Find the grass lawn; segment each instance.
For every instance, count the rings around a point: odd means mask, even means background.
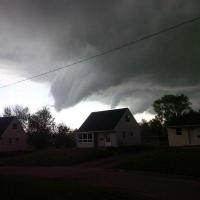
[[[0,165],[11,165],[36,166],[68,166],[88,161],[102,158],[110,156],[116,154],[116,150],[107,150],[87,149],[52,149],[48,150],[43,150],[22,155],[14,156],[15,157],[1,158],[0,161]]]
[[[168,148],[170,149],[161,149],[148,152],[140,153],[142,154],[135,155],[128,160],[115,166],[115,168],[127,170],[136,170],[151,171],[160,173],[171,174],[181,175],[192,176],[198,178],[200,178],[200,149],[172,149]]]
[[[103,188],[94,187],[72,183],[68,181],[54,180],[46,179],[42,178],[14,177],[0,176],[1,199],[6,200],[34,200],[38,199],[47,200],[63,200],[61,199],[78,200],[82,199],[93,200],[135,200],[124,193]]]

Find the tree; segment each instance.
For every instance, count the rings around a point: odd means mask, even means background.
[[[13,116],[17,117],[20,122],[21,122],[22,126],[25,129],[23,130],[27,130],[28,122],[30,114],[29,109],[28,107],[24,107],[20,105],[15,105],[11,107],[9,106],[4,108],[3,116],[5,117],[9,117]]]
[[[11,107],[5,107],[3,111],[3,117],[11,117],[12,115],[12,111]]]
[[[143,143],[150,144],[161,144],[166,143],[167,139],[167,131],[166,129],[160,121],[156,118],[154,118],[148,122],[144,120],[142,120],[142,123],[140,125],[141,132]]]
[[[60,124],[56,127],[56,131],[54,135],[53,136],[53,143],[57,148],[60,147],[71,147],[75,146],[75,138],[73,133],[70,129],[69,127],[68,127],[64,124]]]
[[[191,111],[193,109],[189,106],[191,106],[191,102],[190,102],[188,97],[182,94],[180,95],[165,95],[159,99],[155,101],[154,100],[153,107],[156,114],[156,118],[162,123],[166,123],[167,122],[173,118],[182,116],[182,115]]]
[[[150,134],[151,134],[149,125],[147,121],[143,119],[142,120],[141,124],[140,122],[140,127],[141,135],[143,143],[145,143],[146,139],[147,138],[148,138]]]
[[[43,107],[42,109],[38,111],[34,114],[30,115],[29,119],[28,132],[29,140],[28,138],[29,143],[37,147],[41,148],[49,145],[50,141],[50,139],[55,130],[55,124],[54,119],[50,111],[47,107]]]
[[[57,127],[57,134],[61,134],[62,136],[62,134],[66,134],[70,132],[70,128],[64,124],[62,123],[63,124],[59,124]]]

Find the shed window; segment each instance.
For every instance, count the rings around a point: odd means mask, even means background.
[[[176,128],[176,135],[182,135],[182,128]]]

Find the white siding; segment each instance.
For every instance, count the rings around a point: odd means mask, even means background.
[[[94,142],[89,142],[91,143],[87,142],[77,142],[77,148],[94,148]]]
[[[111,133],[105,133],[107,132],[103,133],[103,132],[101,133],[97,133],[97,146],[100,147],[116,147],[118,146],[117,141],[116,134],[115,132]],[[110,142],[109,142],[105,139],[110,138]]]
[[[127,110],[119,122],[115,129],[117,135],[118,145],[121,146],[125,146],[136,145],[141,144],[141,138],[139,126],[138,124],[129,110]],[[127,121],[126,117],[129,116],[130,116],[130,121]]]
[[[191,131],[191,140],[193,145],[200,145],[200,128],[197,128]]]

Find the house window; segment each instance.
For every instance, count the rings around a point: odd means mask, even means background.
[[[125,138],[126,137],[126,133],[125,130],[122,134],[122,137]]]
[[[83,141],[86,142],[87,142],[87,134],[85,132],[83,135]]]
[[[131,130],[130,135],[131,136],[133,136],[133,132]]]
[[[79,133],[78,138],[80,143],[83,142],[92,142],[93,141],[93,137],[92,133]]]
[[[176,128],[176,135],[182,135],[182,128]]]
[[[111,141],[110,137],[106,137],[106,142],[111,142]]]
[[[12,138],[9,138],[8,143],[11,144],[12,142]]]
[[[18,143],[19,142],[19,138],[17,138],[14,140]]]
[[[90,132],[88,135],[88,139],[87,137],[88,141],[88,142],[92,142],[92,134]]]
[[[17,124],[15,123],[11,126],[13,127],[11,128],[16,130],[17,128]]]

